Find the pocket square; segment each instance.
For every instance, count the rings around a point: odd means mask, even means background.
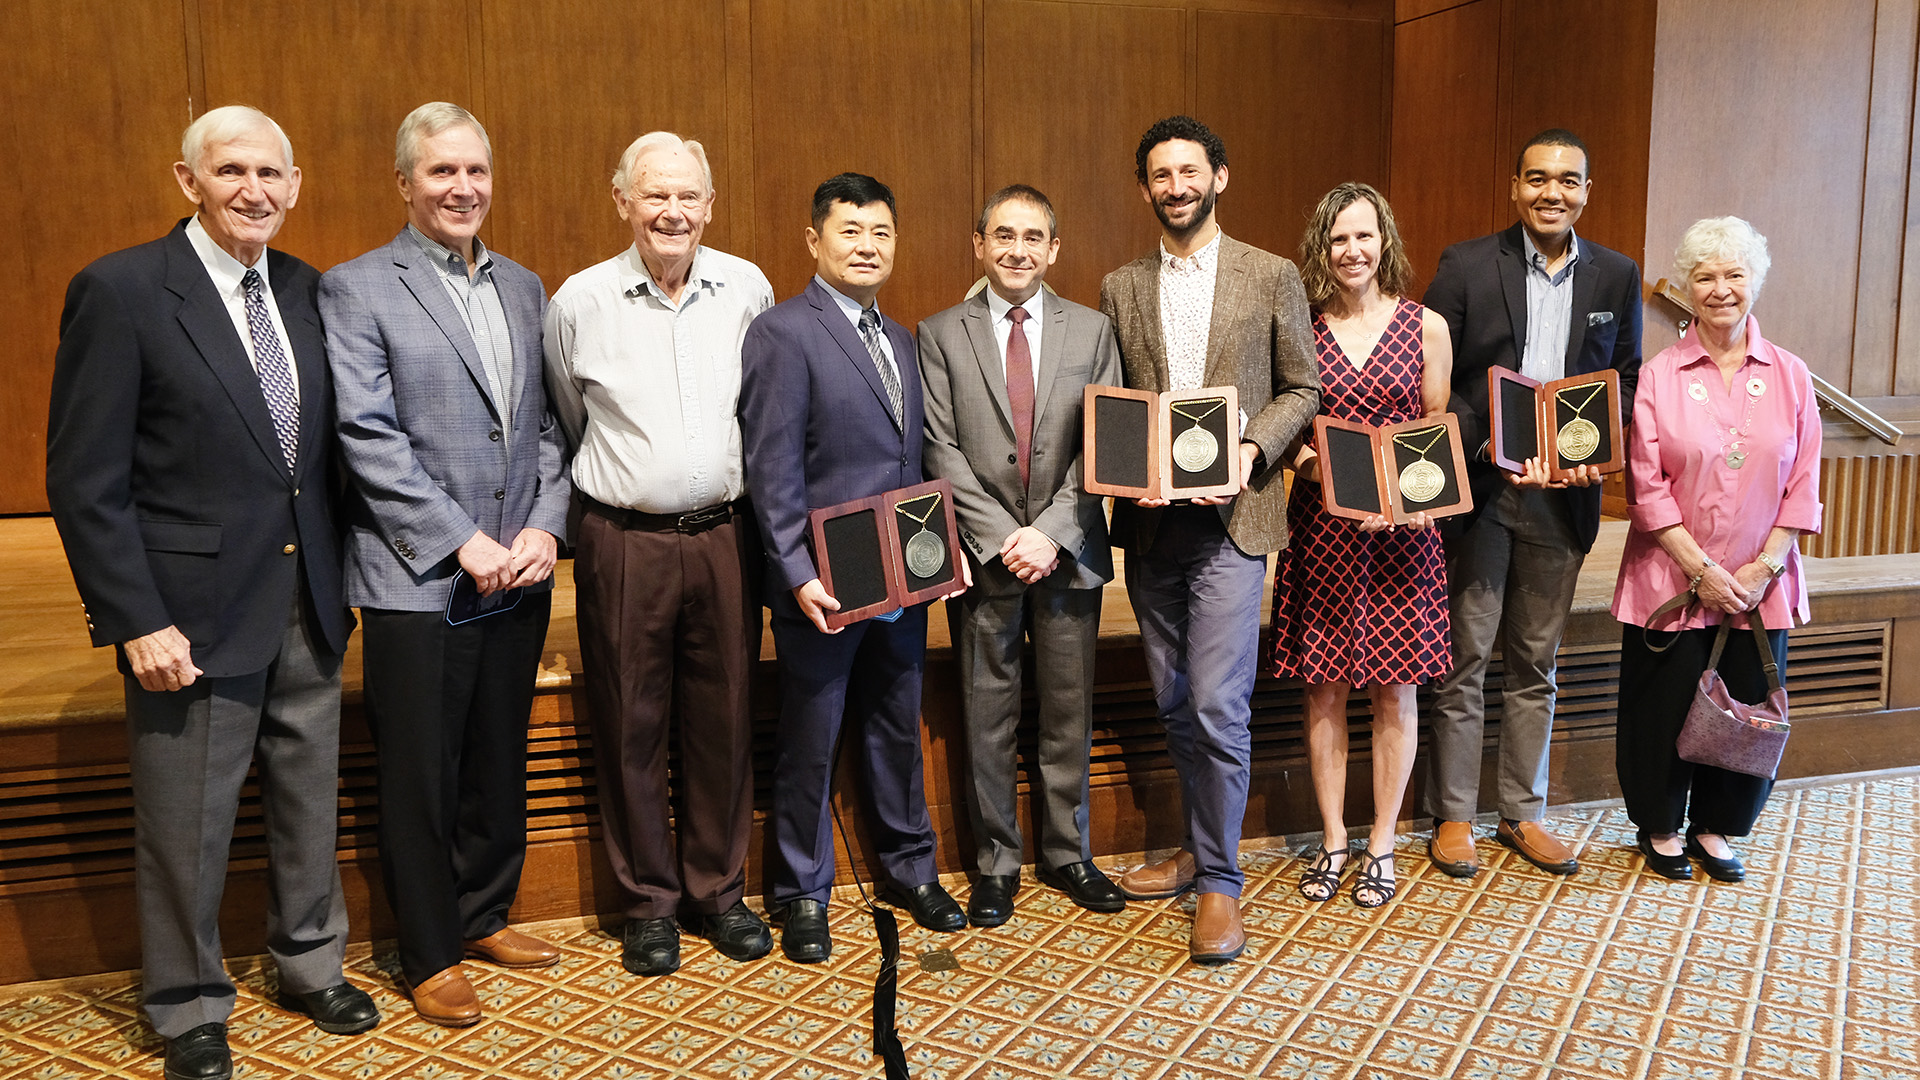
[[[1587,322],[1590,327],[1604,324],[1613,321],[1615,317],[1615,313],[1608,311],[1598,311],[1594,312],[1590,312],[1587,317]]]

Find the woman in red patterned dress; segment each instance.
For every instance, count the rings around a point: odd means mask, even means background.
[[[1399,528],[1377,515],[1358,522],[1329,515],[1323,508],[1318,457],[1308,439],[1297,453],[1289,513],[1290,546],[1278,558],[1274,601],[1275,673],[1304,680],[1309,753],[1316,798],[1326,828],[1321,846],[1312,851],[1298,888],[1309,901],[1326,901],[1336,894],[1351,853],[1344,816],[1348,753],[1347,699],[1352,688],[1366,688],[1372,700],[1373,825],[1351,893],[1357,905],[1376,908],[1398,891],[1393,862],[1395,830],[1416,751],[1416,686],[1445,674],[1452,664],[1441,538],[1424,513]],[[1452,358],[1449,330],[1443,317],[1404,297],[1411,271],[1390,209],[1375,188],[1347,182],[1323,197],[1300,244],[1300,270],[1314,314],[1323,410],[1330,416],[1376,426],[1440,414],[1446,410]]]

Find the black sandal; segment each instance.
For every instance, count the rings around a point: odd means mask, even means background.
[[[1333,863],[1335,855],[1322,844],[1308,854],[1311,859],[1310,865],[1302,873],[1298,886],[1300,894],[1310,902],[1323,903],[1333,898],[1340,890],[1340,878],[1350,860],[1350,851],[1344,848],[1338,854],[1342,861],[1337,868]]]
[[[1370,850],[1360,858],[1361,863],[1352,892],[1354,903],[1361,908],[1378,908],[1393,899],[1397,893],[1397,880],[1385,876],[1377,871],[1395,858],[1392,850],[1380,856],[1371,855]],[[1378,898],[1369,901],[1364,893]]]

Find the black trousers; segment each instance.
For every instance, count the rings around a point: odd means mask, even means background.
[[[1654,834],[1676,833],[1690,820],[1698,831],[1734,837],[1749,835],[1771,792],[1773,780],[1683,761],[1675,746],[1719,630],[1716,626],[1680,631],[1671,649],[1658,653],[1647,647],[1644,628],[1627,624],[1623,629],[1616,729],[1616,767],[1629,818],[1641,829]],[[1731,631],[1718,668],[1730,694],[1743,703],[1763,702],[1769,689],[1752,631],[1737,626]],[[1787,630],[1769,630],[1770,648],[1784,680]],[[1657,630],[1650,633],[1658,645],[1676,634]]]
[[[525,856],[527,730],[536,673],[551,611],[551,592],[526,595],[514,609],[451,627],[441,612],[363,610],[365,702],[375,747],[379,805],[379,855],[389,903],[396,915],[401,971],[413,985],[462,961],[465,941],[488,936],[507,926],[507,912],[516,896]]]

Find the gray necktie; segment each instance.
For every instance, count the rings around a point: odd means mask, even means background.
[[[243,278],[246,317],[254,348],[255,368],[289,473],[295,466],[299,433],[299,402],[290,368],[266,307],[262,278],[257,270],[249,268]]]
[[[902,387],[894,368],[884,352],[880,339],[880,318],[876,308],[865,308],[859,318],[860,335],[877,368],[888,396],[892,417],[896,427],[904,428]]]

